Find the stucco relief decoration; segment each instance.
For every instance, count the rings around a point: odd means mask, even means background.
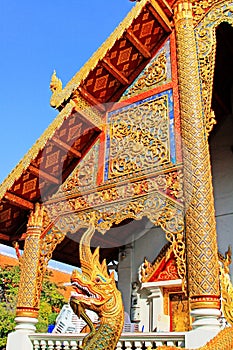
[[[130,87],[126,90],[121,99],[124,100],[131,97],[143,92],[161,85],[170,81],[171,81],[171,75],[170,52],[170,41],[168,40],[164,46],[159,51],[139,76]]]
[[[109,147],[106,153],[106,162],[108,165],[108,178],[112,178],[122,176],[133,173],[144,170],[145,172],[149,169],[156,168],[172,164],[170,154],[170,135],[169,133],[171,105],[171,92],[167,91],[151,98],[139,102],[109,114]]]
[[[168,242],[162,249],[157,257],[153,263],[150,263],[145,257],[144,262],[141,266],[139,277],[141,281],[142,282],[149,282],[169,280],[179,279],[179,276],[177,270],[177,266],[175,258],[174,259],[173,247]]]
[[[227,3],[225,2],[219,5],[215,5],[212,9],[196,27],[195,32],[197,44],[197,50],[199,58],[199,67],[200,75],[202,86],[202,93],[203,105],[205,116],[205,124],[207,136],[210,133],[213,127],[216,123],[214,113],[211,109],[213,83],[215,63],[216,47],[216,36],[215,32],[218,25],[223,22],[227,22],[233,26],[233,4],[231,1]],[[208,1],[212,6],[215,1],[210,0],[212,1]],[[199,6],[205,2],[200,2]]]
[[[117,224],[128,218],[139,220],[144,216],[147,216],[151,221],[153,223],[162,227],[166,235],[167,240],[170,242],[174,253],[177,264],[178,275],[184,280],[186,272],[185,263],[185,248],[183,232],[184,230],[183,209],[182,205],[171,200],[162,194],[157,192],[152,192],[149,194],[143,195],[132,199],[132,195],[128,200],[121,200],[117,201],[115,196],[115,202],[109,202],[107,206],[106,203],[91,210],[67,212],[66,216],[63,214],[56,223],[56,226],[60,232],[69,232],[74,234],[77,233],[78,227],[86,227],[91,220],[95,217],[95,226],[98,231],[104,234],[110,229],[113,223]],[[74,205],[75,199],[71,199]]]
[[[206,13],[211,7],[219,2],[219,0],[191,0],[192,4],[193,14],[194,14],[193,19],[194,23],[198,23],[205,15]]]
[[[64,183],[59,190],[59,192],[65,192],[69,193],[73,191],[77,192],[78,190],[82,191],[92,187],[96,187],[96,182],[98,167],[98,162],[99,144],[99,140],[90,150],[67,179]],[[92,169],[92,171],[89,170]]]

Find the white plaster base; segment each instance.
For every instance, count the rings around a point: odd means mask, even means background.
[[[195,319],[192,325],[193,329],[192,331],[186,333],[186,338],[185,343],[187,348],[195,349],[200,347],[204,345],[218,334],[221,329],[221,324],[219,320],[221,313],[218,309],[197,309],[191,311],[191,314]]]
[[[218,331],[221,329],[221,325],[220,321],[221,311],[217,309],[201,309],[191,310],[191,316],[194,317],[194,321],[192,325],[193,330],[198,329],[214,331],[214,330]]]
[[[39,321],[35,318],[23,317],[16,317],[15,322],[16,320],[16,324],[15,331],[9,334],[8,336],[6,350],[33,350],[33,346],[28,336],[29,334],[34,333],[36,329],[35,324]]]
[[[196,329],[186,333],[185,338],[185,347],[188,349],[195,349],[199,348],[203,346],[213,338],[217,335],[220,330],[208,330]]]

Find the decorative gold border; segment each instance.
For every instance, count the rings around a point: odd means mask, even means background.
[[[211,109],[212,95],[215,64],[216,48],[216,36],[215,31],[218,25],[224,22],[226,22],[233,26],[233,16],[228,16],[228,13],[233,13],[233,5],[232,1],[225,1],[220,3],[216,3],[209,11],[201,21],[194,29],[197,46],[197,52],[198,56],[200,77],[202,86],[201,95],[202,93],[203,106],[205,117],[205,125],[207,136],[211,131],[214,124],[216,124],[214,113]],[[207,0],[212,3],[215,0]],[[205,2],[200,2],[201,4]]]
[[[29,308],[19,307],[18,309],[17,307],[16,313],[16,317],[23,317],[38,318],[39,313],[39,309],[37,308]]]

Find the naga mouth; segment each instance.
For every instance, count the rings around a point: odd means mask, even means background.
[[[72,287],[73,287],[75,292],[72,293],[72,297],[79,299],[81,298],[90,299],[90,298],[95,299],[101,301],[101,297],[98,295],[91,292],[90,291],[87,287],[81,285],[76,281],[72,281],[74,282],[71,282]]]

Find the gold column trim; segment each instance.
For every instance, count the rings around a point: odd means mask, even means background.
[[[188,287],[191,300],[191,308],[198,307],[194,299],[201,297],[197,302],[204,302],[213,306],[213,297],[216,308],[215,298],[219,299],[218,256],[217,251],[216,226],[210,162],[207,136],[205,132],[201,94],[201,82],[199,78],[198,63],[196,48],[196,43],[193,25],[193,20],[190,16],[191,8],[191,2],[185,1],[180,1],[175,8],[175,24],[177,43],[178,73],[180,97],[181,123],[182,140],[184,171],[184,192],[186,211],[186,236],[188,271]]]
[[[43,224],[43,220],[44,210],[43,206],[36,202],[35,208],[31,213],[28,220],[27,230],[23,255],[21,259],[21,271],[17,305],[16,316],[34,317],[37,318],[38,316],[39,305],[40,287],[37,282],[38,282],[38,267],[40,251],[40,238],[42,230]]]
[[[48,263],[56,246],[64,239],[65,235],[58,230],[50,220],[45,208],[42,204],[36,203],[35,208],[31,213],[28,220],[27,230],[23,255],[21,258],[21,272],[16,314],[17,316],[32,317],[38,318],[39,305],[43,279]]]

